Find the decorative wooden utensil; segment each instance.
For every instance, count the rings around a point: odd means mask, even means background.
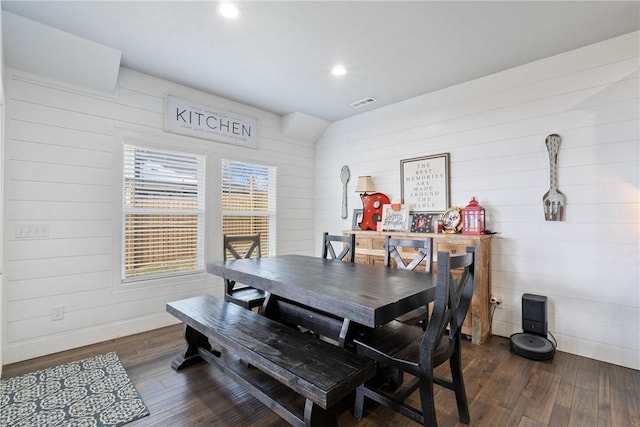
[[[347,184],[350,178],[350,171],[348,166],[344,165],[341,169],[340,177],[343,184],[342,205],[342,211],[341,218],[345,220],[348,216],[347,205]]]
[[[558,190],[557,167],[557,157],[561,139],[559,135],[555,134],[549,134],[546,139],[545,142],[549,156],[550,166],[550,189],[543,195],[543,204],[546,221],[560,221],[564,220],[564,214],[566,203],[566,198],[564,194]]]

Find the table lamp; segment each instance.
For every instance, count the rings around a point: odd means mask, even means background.
[[[355,192],[362,193],[361,196],[366,194],[367,193],[371,193],[375,191],[373,181],[371,176],[359,176],[358,179],[357,186]]]

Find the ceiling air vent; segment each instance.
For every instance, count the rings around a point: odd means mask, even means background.
[[[370,104],[376,102],[376,99],[372,97],[370,97],[351,103],[350,105],[354,108],[359,108],[365,105]]]

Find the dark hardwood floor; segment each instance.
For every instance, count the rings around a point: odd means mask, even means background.
[[[507,338],[492,337],[486,345],[477,346],[465,341],[463,350],[464,374],[470,406],[471,426],[640,426],[640,371],[630,369],[560,352],[556,354],[552,363],[535,362],[510,353]],[[148,426],[287,426],[285,422],[214,367],[202,364],[177,372],[170,368],[171,360],[183,350],[182,327],[178,325],[4,366],[3,379],[110,351],[116,351],[136,387],[149,408],[151,415],[128,425],[133,427]],[[382,407],[370,407],[364,419],[358,422],[347,409],[340,416],[339,423],[343,426],[413,426],[417,424]],[[436,402],[439,426],[459,426],[453,392],[436,386]]]

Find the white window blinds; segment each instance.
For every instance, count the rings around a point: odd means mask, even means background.
[[[267,256],[275,253],[276,203],[276,167],[226,160],[222,159],[222,234],[246,234],[261,233],[261,240],[262,256]]]
[[[165,151],[124,144],[123,236],[122,281],[153,278],[189,272],[202,271],[204,267],[204,156]]]

